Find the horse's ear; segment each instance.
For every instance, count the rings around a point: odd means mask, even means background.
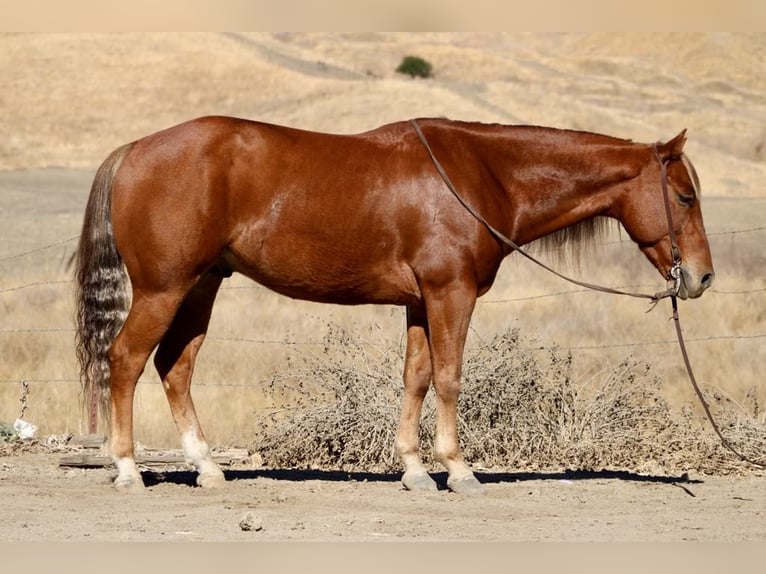
[[[660,144],[658,147],[659,154],[662,159],[679,158],[682,154],[684,145],[686,141],[686,129],[684,129],[676,136],[667,142]]]

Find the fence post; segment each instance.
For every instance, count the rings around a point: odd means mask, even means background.
[[[92,435],[96,434],[97,429],[98,409],[98,401],[97,390],[94,384],[91,387],[91,392],[89,410],[89,433]]]

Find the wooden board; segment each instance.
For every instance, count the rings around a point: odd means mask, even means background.
[[[59,462],[59,466],[66,467],[93,468],[104,467],[113,465],[112,457],[92,452],[84,451],[77,453],[73,453],[62,457]],[[137,465],[152,466],[179,465],[187,464],[182,451],[156,451],[146,450],[136,454],[136,461]],[[223,466],[246,462],[251,458],[247,449],[233,448],[225,451],[213,452],[213,459],[219,464]]]

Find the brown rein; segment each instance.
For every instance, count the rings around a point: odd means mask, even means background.
[[[681,282],[681,259],[675,231],[672,221],[667,181],[667,160],[663,161],[655,144],[653,149],[661,169],[661,184],[666,215],[667,216],[673,263],[667,279],[675,282],[673,287],[653,295],[623,291],[578,280],[567,276],[557,271],[533,256],[495,228],[461,196],[432,150],[417,121],[412,118],[411,123],[429,155],[436,169],[450,191],[471,215],[485,226],[494,237],[536,264],[557,276],[573,284],[593,290],[608,293],[648,299],[652,302],[649,310],[653,309],[661,299],[669,297],[672,303],[673,318],[680,349],[690,381],[709,421],[720,440],[722,445],[744,461],[762,468],[766,468],[766,464],[754,460],[744,455],[734,448],[728,440],[724,437],[711,413],[708,405],[694,375],[683,338],[678,311],[677,296]]]

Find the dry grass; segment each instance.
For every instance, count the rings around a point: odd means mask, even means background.
[[[689,409],[675,412],[660,394],[660,382],[649,366],[628,358],[584,377],[577,373],[575,358],[569,353],[521,339],[517,329],[498,334],[468,351],[464,367],[464,379],[459,404],[459,432],[464,453],[477,467],[507,469],[628,469],[633,471],[676,473],[692,471],[707,473],[747,472],[751,466],[733,457]],[[397,374],[402,371],[402,356],[338,325],[331,325],[321,354],[300,354],[289,369],[274,377],[267,393],[275,407],[258,422],[254,447],[270,466],[392,471],[400,469],[393,447],[402,397],[402,385]],[[732,443],[757,460],[766,442],[766,420],[753,394],[749,406],[736,405],[717,392],[713,395],[723,432]],[[435,419],[432,393],[424,404],[421,431],[424,462],[435,465],[431,451]],[[530,347],[543,350],[543,354],[531,352]]]

